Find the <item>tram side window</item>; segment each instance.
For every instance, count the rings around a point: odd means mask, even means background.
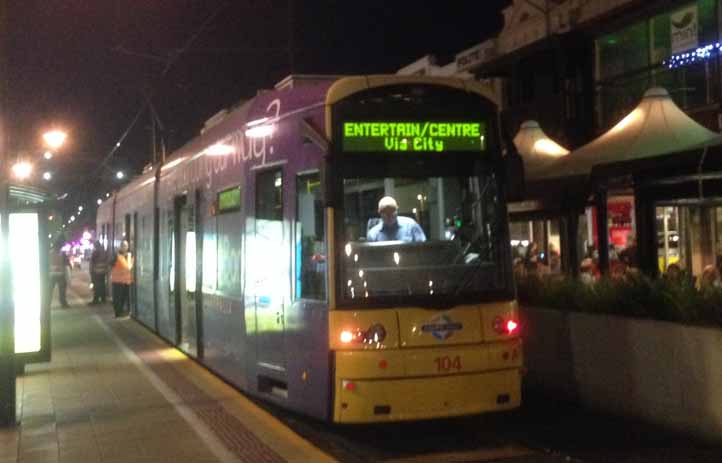
[[[282,174],[281,170],[274,170],[265,172],[259,173],[257,178],[256,193],[256,219],[261,220],[280,221],[283,219],[282,198]]]
[[[297,202],[296,219],[296,297],[308,299],[325,300],[326,296],[326,255],[325,232],[319,173],[298,176],[296,184]]]

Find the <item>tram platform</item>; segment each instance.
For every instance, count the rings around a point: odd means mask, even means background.
[[[78,273],[68,290],[69,309],[61,309],[55,301],[52,310],[52,362],[27,365],[17,381],[17,411],[18,425],[14,428],[0,428],[0,463],[18,462],[109,462],[192,462],[196,463],[235,462],[273,463],[279,462],[322,462],[334,460],[299,436],[238,392],[177,351],[169,347],[140,325],[129,319],[114,319],[111,304],[88,306],[87,282]]]

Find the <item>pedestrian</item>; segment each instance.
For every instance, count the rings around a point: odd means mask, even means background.
[[[70,262],[67,256],[62,250],[62,240],[57,240],[51,244],[49,255],[49,294],[48,299],[51,303],[56,284],[58,289],[60,305],[64,308],[69,307],[66,296],[67,285],[70,273]]]
[[[90,274],[93,287],[93,299],[90,305],[102,303],[105,303],[106,299],[106,281],[109,264],[107,254],[99,240],[94,243],[94,248],[90,260]]]
[[[129,304],[129,298],[130,286],[132,282],[132,258],[129,253],[129,243],[123,240],[111,264],[111,276],[113,305],[116,318],[127,316],[126,306]]]

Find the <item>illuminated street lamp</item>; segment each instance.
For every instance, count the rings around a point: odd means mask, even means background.
[[[118,171],[116,174],[117,179],[123,179],[125,176],[126,175],[122,172],[124,171]]]
[[[53,157],[53,153],[50,151],[46,151],[44,154],[44,158],[47,160],[51,160]]]
[[[51,148],[56,150],[61,147],[64,143],[67,137],[66,133],[60,130],[53,130],[43,134],[43,138],[46,144]]]
[[[83,211],[83,206],[81,205],[79,206],[78,207],[78,211],[81,212]]]
[[[19,161],[12,166],[12,171],[16,178],[20,180],[24,180],[28,178],[31,174],[33,169],[31,164],[25,161]]]
[[[103,199],[98,198],[97,200],[97,204],[100,205],[101,205],[103,201],[101,200]]]
[[[110,197],[110,193],[106,193],[106,198],[109,198]]]
[[[48,181],[52,179],[52,173],[48,171],[47,171],[43,173],[43,179],[47,181]]]

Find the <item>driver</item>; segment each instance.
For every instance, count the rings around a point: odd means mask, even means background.
[[[421,226],[414,219],[397,215],[398,207],[396,200],[390,196],[385,196],[378,202],[378,212],[381,217],[382,221],[372,227],[367,234],[367,241],[393,241],[395,240],[407,242],[423,242],[427,240]]]

